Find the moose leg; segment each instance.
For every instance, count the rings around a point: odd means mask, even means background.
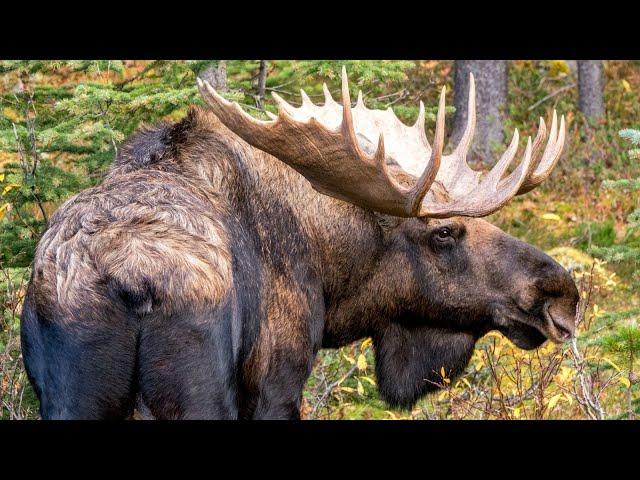
[[[135,369],[137,325],[124,311],[109,303],[79,306],[62,314],[54,308],[36,309],[31,291],[25,300],[23,308],[21,329],[23,358],[28,375],[40,401],[40,411],[42,419],[123,419],[128,417],[133,409],[135,393]]]
[[[272,355],[269,361],[270,365],[267,376],[263,380],[259,394],[256,408],[253,415],[252,419],[300,419],[300,407],[304,385],[311,371],[313,356],[312,352],[288,350],[279,350]]]
[[[299,290],[289,290],[283,287],[269,306],[268,328],[261,332],[255,360],[263,373],[258,381],[258,397],[252,419],[299,419],[303,388],[305,383],[311,372],[314,359],[322,338],[322,322],[323,304],[317,295],[304,296]]]
[[[144,319],[139,348],[139,386],[143,401],[156,419],[237,419],[235,363],[232,344],[231,323],[234,317],[223,308],[216,312],[205,314],[185,312],[167,315],[161,313],[153,314]]]

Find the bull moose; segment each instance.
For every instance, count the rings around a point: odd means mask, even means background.
[[[102,183],[71,198],[54,213],[37,247],[22,316],[22,348],[27,373],[40,401],[41,416],[46,419],[130,418],[139,404],[155,418],[259,419],[298,418],[303,388],[319,348],[336,348],[365,337],[373,339],[379,394],[392,406],[408,408],[435,387],[442,367],[452,378],[464,371],[479,337],[497,329],[523,350],[536,348],[548,339],[559,343],[573,336],[578,292],[570,274],[543,252],[511,236],[482,219],[546,179],[561,156],[565,133],[564,121],[554,114],[547,143],[543,119],[534,142],[529,138],[520,163],[508,170],[518,150],[518,131],[497,164],[485,174],[470,168],[466,160],[475,129],[475,86],[471,77],[468,119],[464,135],[451,154],[444,156],[445,94],[440,95],[433,146],[426,140],[424,105],[414,126],[405,125],[390,111],[367,109],[360,93],[355,108],[351,105],[346,71],[342,71],[342,105],[334,101],[325,85],[325,105],[317,107],[302,90],[302,106],[295,108],[274,94],[280,111],[265,121],[255,119],[199,79],[198,86],[207,106],[192,109],[182,121],[143,128],[124,143]]]

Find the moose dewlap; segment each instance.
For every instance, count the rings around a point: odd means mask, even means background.
[[[521,348],[534,349],[548,339],[559,343],[573,336],[578,292],[569,274],[547,255],[478,218],[497,211],[516,195],[528,192],[548,177],[559,158],[564,144],[564,118],[553,117],[548,138],[543,119],[534,142],[529,138],[518,165],[507,174],[520,146],[517,129],[507,150],[488,173],[475,171],[465,162],[475,129],[475,94],[473,77],[470,82],[468,123],[462,139],[450,155],[444,155],[444,90],[441,96],[433,145],[425,137],[423,104],[415,126],[406,126],[391,112],[366,109],[361,95],[352,109],[346,74],[343,70],[342,105],[334,101],[325,85],[325,105],[316,107],[302,91],[302,107],[294,108],[275,95],[280,113],[269,121],[255,120],[234,103],[226,102],[207,82],[197,82],[208,109],[192,109],[183,121],[142,129],[125,142],[102,184],[67,200],[52,217],[38,247],[22,315],[22,346],[26,370],[38,396],[42,418],[130,418],[136,405],[155,418],[298,418],[303,387],[319,348],[336,348],[367,336],[373,340],[380,393],[391,406],[408,407],[437,386],[442,368],[452,377],[463,372],[479,337],[497,329]]]

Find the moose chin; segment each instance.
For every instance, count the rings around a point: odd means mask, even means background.
[[[28,375],[39,399],[41,417],[89,419],[130,418],[137,403],[157,419],[216,419],[298,418],[303,388],[319,348],[336,348],[365,337],[373,338],[379,391],[388,404],[407,408],[436,387],[442,367],[453,378],[465,369],[478,339],[493,329],[501,332],[522,349],[534,349],[547,340],[562,342],[573,336],[578,292],[568,272],[538,249],[512,237],[480,218],[497,211],[515,196],[529,192],[550,175],[562,152],[565,124],[554,113],[548,137],[543,119],[534,142],[529,138],[518,164],[508,170],[518,151],[517,129],[509,147],[489,172],[474,171],[465,161],[475,129],[475,94],[473,76],[470,83],[468,123],[462,139],[449,155],[444,155],[444,88],[440,100],[433,145],[425,137],[423,104],[416,125],[406,126],[390,111],[368,110],[359,94],[355,108],[351,104],[347,79],[343,70],[342,105],[334,101],[325,85],[325,105],[315,106],[302,91],[302,105],[296,109],[275,95],[280,113],[269,121],[257,120],[220,96],[207,82],[197,82],[208,108],[194,108],[181,122],[144,128],[126,141],[102,183],[67,200],[52,217],[38,245],[22,314],[22,350]]]

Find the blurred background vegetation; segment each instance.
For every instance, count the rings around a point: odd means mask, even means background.
[[[370,339],[337,350],[321,352],[304,394],[303,418],[322,419],[556,419],[632,419],[640,415],[640,329],[637,324],[640,314],[640,215],[638,195],[640,188],[640,125],[640,61],[577,62],[554,60],[504,62],[500,132],[517,127],[523,135],[534,135],[540,115],[548,121],[554,108],[567,117],[566,149],[556,170],[541,187],[517,199],[488,219],[511,234],[540,247],[570,270],[582,293],[577,340],[567,345],[546,344],[535,352],[520,351],[497,332],[481,340],[463,377],[452,381],[443,369],[440,391],[419,402],[412,411],[389,410],[377,395]],[[322,102],[322,85],[325,81],[335,98],[340,98],[340,68],[347,65],[354,101],[360,88],[369,108],[391,108],[407,123],[416,121],[419,100],[427,105],[427,135],[432,138],[439,87],[447,85],[447,105],[463,105],[457,72],[481,67],[450,61],[138,61],[0,61],[0,419],[37,418],[37,400],[25,377],[19,349],[19,315],[35,246],[50,214],[68,197],[99,182],[122,141],[141,124],[182,118],[190,104],[202,104],[194,84],[197,75],[209,80],[228,98],[238,101],[251,114],[266,119],[265,110],[277,112],[269,93],[276,92],[292,104],[300,104],[299,88],[303,87],[313,101]],[[495,81],[479,76],[479,96]],[[448,133],[454,129],[454,107],[448,107]],[[491,162],[479,155],[477,162]]]

